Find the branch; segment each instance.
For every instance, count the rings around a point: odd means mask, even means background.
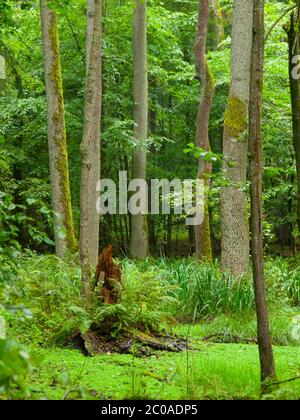
[[[272,382],[268,384],[265,385],[265,387],[268,387],[275,386],[291,382],[296,380],[300,380],[300,376],[296,376],[298,377],[291,378],[283,381],[276,382]]]
[[[63,12],[63,14],[66,19],[72,35],[77,46],[77,49],[82,59],[83,63],[85,63],[85,56],[83,52],[79,41],[77,35],[74,30],[71,22],[67,14],[68,13]]]
[[[298,6],[295,5],[293,6],[292,6],[282,13],[282,14],[275,22],[270,28],[265,37],[265,43],[266,43],[273,30],[288,13],[293,10]]]

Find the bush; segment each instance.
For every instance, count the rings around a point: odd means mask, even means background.
[[[79,332],[84,333],[91,328],[116,335],[120,330],[138,328],[149,331],[158,329],[167,316],[167,306],[176,300],[170,295],[173,288],[166,280],[159,276],[155,270],[143,272],[133,263],[125,260],[123,274],[121,296],[120,302],[116,305],[106,305],[99,299],[95,298],[89,306],[85,305],[81,296],[81,274],[80,269],[75,263],[62,261],[53,256],[33,257],[22,258],[21,268],[19,268],[16,284],[14,290],[10,292],[10,303],[17,308],[26,308],[28,313],[33,312],[30,320],[21,312],[17,323],[14,315],[8,319],[13,326],[13,333],[28,343],[33,339],[43,345],[52,343],[61,344],[73,335]]]
[[[27,379],[28,375],[33,371],[32,361],[30,355],[26,349],[14,340],[8,340],[2,339],[0,342],[0,398],[2,394],[7,398],[16,400],[29,398],[31,394],[28,386]]]
[[[284,285],[284,289],[286,290],[287,294],[291,301],[293,305],[298,306],[300,306],[300,268],[297,268],[289,273],[289,276]]]
[[[32,312],[32,318],[24,317],[21,313],[17,323],[14,316],[10,320],[15,334],[30,343],[33,339],[42,344],[49,342],[61,342],[73,332],[86,329],[87,323],[88,315],[82,304],[81,293],[81,275],[80,268],[74,263],[70,261],[66,262],[59,259],[54,256],[31,256],[27,257],[23,257],[18,272],[17,280],[15,282],[14,289],[10,294],[10,303],[18,307],[20,304]]]
[[[296,268],[290,266],[290,261],[282,258],[277,258],[273,260],[267,260],[266,267],[266,275],[268,286],[268,291],[269,295],[273,295],[273,299],[278,301],[296,306],[300,306],[300,267],[298,267],[298,261],[296,267]]]
[[[124,308],[124,312],[119,321],[121,325],[128,328],[135,327],[148,330],[158,330],[161,324],[168,316],[168,305],[176,304],[176,299],[170,294],[174,288],[168,281],[166,277],[157,271],[155,265],[152,269],[142,272],[135,263],[124,261],[124,272],[121,299],[120,303]]]

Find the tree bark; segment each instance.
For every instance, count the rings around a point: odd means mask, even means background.
[[[195,56],[196,78],[200,80],[201,84],[201,95],[196,125],[196,146],[203,149],[209,153],[211,149],[209,139],[209,123],[212,103],[215,89],[215,84],[206,57],[206,46],[207,32],[209,17],[209,0],[199,0],[199,10],[196,37],[194,48]],[[199,164],[198,178],[203,179],[206,188],[205,201],[205,211],[203,224],[195,226],[195,236],[196,258],[203,259],[212,260],[212,253],[210,229],[210,220],[209,216],[207,191],[209,187],[212,170],[212,165],[211,161],[207,161],[200,157]]]
[[[147,58],[147,0],[135,0],[134,21],[133,25],[134,37],[134,130],[134,137],[138,145],[133,152],[132,159],[132,178],[146,179],[147,151],[148,117],[148,81]],[[142,259],[147,257],[148,253],[147,222],[147,216],[143,214],[131,215],[131,236],[130,253],[133,258],[138,258]]]
[[[262,105],[264,54],[264,0],[254,0],[254,10],[252,58],[251,73],[249,114],[249,143],[250,165],[251,195],[251,246],[253,262],[253,274],[257,317],[258,331],[258,342],[260,358],[261,372],[261,380],[263,381],[275,379],[275,366],[270,335],[268,313],[266,299],[266,292],[264,274],[263,245],[263,231],[262,222],[263,218],[262,201],[262,176],[263,170],[262,147]]]
[[[84,295],[87,297],[89,293],[90,283],[91,268],[94,269],[97,264],[99,244],[99,216],[97,212],[96,205],[99,193],[96,192],[97,183],[100,179],[100,135],[102,83],[101,78],[102,15],[102,0],[93,0],[93,2],[88,1],[88,14],[87,18],[88,24],[87,35],[87,68],[86,87],[84,111],[84,118],[83,137],[81,147],[81,158],[82,162],[81,177],[80,208],[80,251],[82,270],[82,276]],[[92,31],[90,27],[92,24]]]
[[[297,4],[297,9],[295,13],[293,11],[291,14],[290,24],[285,27],[288,36],[289,52],[289,69],[290,89],[291,97],[292,115],[293,137],[293,143],[295,152],[297,179],[297,223],[299,233],[300,231],[300,79],[293,77],[293,71],[297,63],[293,63],[293,57],[300,54],[299,30],[300,18],[300,13],[299,0]]]
[[[208,44],[213,51],[218,50],[220,42],[221,42],[224,36],[224,30],[222,14],[220,6],[220,0],[210,0],[210,15],[208,31]]]
[[[230,272],[237,275],[248,272],[249,266],[249,231],[246,192],[246,181],[248,122],[248,115],[250,80],[253,14],[253,0],[242,1],[235,0],[233,14],[231,56],[231,82],[229,96],[224,123],[223,156],[223,176],[226,183],[221,189],[221,208],[222,248],[221,262],[223,272]]]
[[[72,212],[69,180],[68,159],[64,107],[63,87],[62,80],[58,33],[56,16],[54,12],[47,7],[51,4],[51,0],[40,0],[43,51],[45,78],[47,104],[48,126],[48,139],[50,170],[50,176],[52,191],[52,206],[55,214],[54,220],[55,245],[57,257],[63,257],[67,251],[73,252],[76,247],[76,242],[74,233]]]

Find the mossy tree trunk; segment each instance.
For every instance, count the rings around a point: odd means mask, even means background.
[[[211,151],[209,139],[209,123],[212,103],[214,95],[215,85],[206,57],[206,48],[207,32],[209,17],[209,0],[199,0],[199,10],[195,44],[194,46],[195,58],[196,78],[200,80],[201,84],[201,95],[196,124],[196,146],[202,148],[207,152]],[[203,179],[206,188],[205,201],[205,211],[203,224],[195,226],[195,238],[196,258],[203,259],[212,260],[212,253],[210,227],[208,204],[208,191],[212,169],[212,163],[200,157],[199,164],[198,178]]]
[[[218,50],[220,43],[224,37],[224,30],[222,14],[220,6],[220,0],[210,0],[210,16],[208,30],[208,44],[211,50],[215,51]]]
[[[249,266],[249,229],[247,208],[246,185],[247,152],[248,144],[247,137],[250,78],[253,14],[253,0],[246,1],[234,0],[231,51],[231,82],[229,96],[224,123],[223,154],[223,169],[224,185],[221,191],[221,205],[222,249],[221,256],[222,270],[238,275],[248,272]]]
[[[100,128],[101,116],[102,70],[101,66],[102,36],[102,0],[93,0],[92,2],[88,1],[87,28],[87,66],[86,87],[84,111],[84,118],[83,137],[81,147],[81,179],[80,202],[80,253],[82,269],[82,276],[84,295],[88,297],[90,290],[90,285],[91,269],[97,265],[99,242],[99,217],[96,207],[98,194],[96,190],[98,181],[100,180]]]
[[[262,147],[262,108],[264,45],[264,0],[254,0],[253,45],[252,49],[251,72],[250,97],[249,112],[249,143],[250,165],[251,195],[251,247],[253,262],[253,274],[257,317],[258,331],[258,340],[261,370],[261,379],[263,384],[266,380],[275,379],[275,365],[272,348],[266,299],[266,293],[264,273],[263,248],[263,231],[262,222],[263,218],[262,201],[262,176],[263,170]]]
[[[73,224],[69,179],[68,159],[64,107],[63,87],[62,80],[58,30],[56,16],[54,12],[47,7],[51,5],[51,0],[40,0],[40,4],[42,31],[43,55],[44,61],[48,122],[48,137],[51,185],[52,189],[52,200],[53,210],[55,214],[54,219],[54,228],[56,253],[58,257],[63,257],[67,251],[74,251],[76,246]]]
[[[291,14],[290,25],[284,26],[288,36],[289,52],[289,72],[290,86],[291,98],[292,114],[293,136],[293,141],[296,161],[297,179],[297,222],[299,233],[300,231],[300,79],[294,76],[293,74],[295,66],[298,62],[293,62],[293,58],[300,55],[300,42],[299,37],[300,15],[300,11],[299,0],[297,4],[298,6],[296,12]]]
[[[134,135],[137,145],[132,156],[132,179],[138,178],[146,181],[147,149],[148,121],[148,81],[147,58],[147,0],[135,0],[134,19],[133,23],[134,51]],[[141,213],[136,215],[131,215],[131,234],[130,253],[133,258],[138,258],[142,259],[147,257],[148,253],[147,216]]]
[[[0,95],[1,97],[3,87],[2,82],[3,84],[6,77],[5,65],[5,61],[4,57],[0,55]],[[0,316],[0,340],[6,338],[6,324],[5,320],[3,316]]]

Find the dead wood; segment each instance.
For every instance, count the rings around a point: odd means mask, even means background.
[[[120,287],[122,275],[122,264],[115,265],[112,256],[112,246],[108,245],[102,252],[99,257],[98,264],[96,269],[95,278],[94,290],[96,290],[99,284],[101,278],[103,285],[100,293],[101,297],[106,304],[114,304],[118,303],[120,295]]]

